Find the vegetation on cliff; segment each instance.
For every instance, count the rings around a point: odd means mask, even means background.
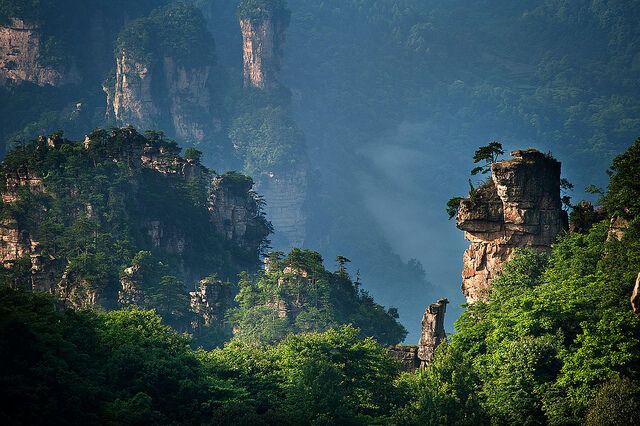
[[[116,58],[126,54],[129,59],[146,64],[151,64],[168,56],[184,67],[213,65],[215,56],[215,43],[207,29],[206,23],[199,9],[187,3],[180,2],[156,10],[147,17],[141,18],[128,24],[118,36],[115,49]]]
[[[359,282],[353,282],[342,262],[336,272],[329,272],[324,268],[322,258],[318,253],[308,250],[293,249],[286,257],[282,258],[280,253],[271,253],[267,258],[267,269],[256,277],[242,275],[239,284],[239,292],[236,298],[239,306],[229,313],[229,317],[234,325],[237,339],[250,342],[269,343],[281,340],[285,336],[292,333],[311,332],[319,332],[344,324],[351,324],[359,329],[361,336],[373,336],[380,344],[396,344],[402,341],[406,335],[406,330],[397,320],[398,316],[396,308],[385,309],[376,303],[361,286]]]

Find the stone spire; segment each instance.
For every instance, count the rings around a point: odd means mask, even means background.
[[[278,83],[277,79],[283,54],[283,47],[285,39],[285,30],[289,23],[290,13],[286,8],[283,1],[269,0],[248,1],[244,0],[239,6],[238,13],[243,40],[244,76],[244,87],[252,87],[260,89],[266,89],[276,87]]]
[[[417,354],[421,367],[426,367],[432,360],[436,349],[442,341],[446,341],[446,334],[444,326],[444,321],[446,310],[446,305],[450,302],[445,297],[432,304],[426,310],[422,319],[422,330],[418,345],[418,350]]]
[[[491,180],[474,191],[470,198],[462,200],[457,217],[457,227],[465,232],[465,238],[472,243],[464,254],[464,263],[462,275],[462,290],[469,303],[486,299],[493,279],[502,271],[504,264],[510,260],[516,248],[527,247],[539,251],[548,251],[558,235],[568,229],[568,215],[562,208],[560,188],[561,163],[550,156],[533,149],[511,152],[513,159],[494,163],[491,169]]]

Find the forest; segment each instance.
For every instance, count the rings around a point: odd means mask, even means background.
[[[605,0],[364,0],[0,0],[0,391],[2,424],[223,424],[632,425],[640,413],[640,162],[640,2]]]

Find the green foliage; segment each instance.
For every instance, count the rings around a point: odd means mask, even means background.
[[[613,160],[613,163],[608,172],[610,176],[610,181],[607,194],[603,198],[603,204],[609,213],[621,216],[627,218],[636,218],[640,212],[640,206],[639,202],[640,196],[640,166],[637,159],[640,158],[640,137],[627,151]]]
[[[449,220],[456,216],[459,210],[461,201],[465,198],[461,197],[455,197],[448,200],[446,209],[448,216]]]
[[[280,23],[284,27],[288,26],[292,12],[287,7],[287,0],[241,0],[238,5],[236,14],[239,20],[249,20],[256,24],[263,22],[266,19],[272,18]]]
[[[362,336],[371,336],[385,344],[396,344],[405,338],[407,332],[397,321],[397,312],[392,310],[387,311],[381,306],[375,303],[369,295],[354,284],[346,271],[346,258],[338,257],[343,263],[338,265],[338,270],[332,274],[323,267],[321,255],[309,250],[293,249],[286,258],[281,258],[279,254],[273,253],[268,257],[268,269],[253,279],[247,275],[242,275],[239,284],[239,292],[236,298],[239,307],[231,311],[229,315],[237,331],[235,337],[239,340],[256,343],[271,343],[281,340],[288,334],[302,332],[320,332],[341,324],[352,324],[360,330]]]
[[[234,145],[237,153],[244,162],[244,172],[251,176],[257,177],[266,172],[283,172],[291,169],[300,160],[304,147],[304,136],[295,124],[290,114],[285,108],[278,106],[268,106],[249,113],[243,114],[234,120],[229,131],[229,136]]]
[[[496,162],[497,162],[500,156],[504,155],[504,151],[501,143],[494,141],[485,146],[482,146],[475,151],[473,158],[475,164],[482,162],[484,162],[484,166],[479,166],[475,168],[471,171],[471,175],[475,175],[479,173],[485,174],[491,171],[491,165]]]
[[[258,253],[249,253],[225,242],[215,229],[206,206],[211,173],[203,167],[199,177],[190,179],[179,173],[161,173],[141,165],[140,156],[145,149],[162,153],[160,159],[170,171],[180,160],[177,145],[156,131],[141,135],[130,128],[105,130],[96,130],[88,135],[88,145],[63,139],[61,135],[49,136],[59,142],[59,148],[49,148],[43,138],[10,152],[0,167],[3,178],[28,171],[29,175],[42,178],[44,192],[21,191],[17,202],[0,204],[1,217],[15,219],[19,227],[39,242],[43,255],[58,260],[64,267],[55,269],[55,279],[59,280],[65,271],[70,288],[77,284],[98,290],[102,294],[116,294],[120,286],[120,277],[123,269],[133,265],[137,267],[136,279],[147,297],[142,307],[155,309],[173,325],[187,325],[188,298],[183,279],[206,276],[215,271],[225,277],[235,276],[242,268],[255,268]],[[159,224],[162,237],[159,244],[151,239],[153,223]],[[185,246],[176,252],[172,247],[181,239]],[[244,195],[250,196],[249,188],[245,188]],[[15,277],[22,273],[16,269]]]
[[[129,58],[150,65],[166,57],[170,57],[182,66],[204,66],[213,64],[215,57],[215,47],[213,39],[207,29],[206,23],[199,9],[187,3],[179,2],[156,10],[148,17],[139,19],[131,23],[120,33],[116,42],[116,58],[125,54]]]
[[[480,386],[480,381],[469,360],[458,350],[444,343],[439,346],[432,362],[427,369],[421,370],[414,374],[404,373],[399,379],[397,385],[399,390],[404,393],[405,402],[393,413],[393,424],[402,425],[469,425],[488,424],[488,419],[480,404],[479,394]]]

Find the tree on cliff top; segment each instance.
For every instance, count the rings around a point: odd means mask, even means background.
[[[473,168],[470,175],[475,175],[479,173],[486,174],[491,170],[491,165],[496,162],[504,153],[502,144],[496,141],[491,141],[487,146],[482,146],[475,151],[473,159],[475,164],[482,162],[484,162],[484,166],[480,166]]]

